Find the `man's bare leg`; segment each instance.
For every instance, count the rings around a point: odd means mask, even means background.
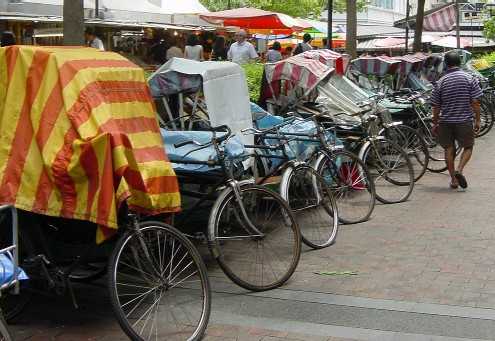
[[[455,148],[456,147],[452,146],[445,149],[445,156],[446,162],[448,169],[448,171],[451,177],[451,184],[454,185],[458,185],[458,181],[455,177]]]
[[[458,172],[462,174],[463,174],[464,167],[465,167],[472,157],[473,147],[468,147],[470,148],[464,148],[463,152],[462,152],[458,167]]]

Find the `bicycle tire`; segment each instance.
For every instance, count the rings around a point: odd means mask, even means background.
[[[0,341],[12,341],[14,340],[10,332],[6,321],[3,315],[2,316],[2,312],[0,309]]]
[[[481,116],[480,114],[481,122],[480,129],[478,133],[476,134],[476,138],[479,138],[486,135],[487,134],[492,130],[495,120],[495,112],[493,106],[490,101],[487,103],[485,98],[485,101],[482,100],[481,111]],[[494,96],[489,96],[492,97]]]
[[[441,173],[447,170],[447,166],[445,161],[444,150],[442,146],[438,143],[438,137],[433,135],[432,128],[432,122],[423,122],[419,124],[418,132],[421,134],[428,147],[429,156],[430,160],[429,160],[427,169],[434,173]]]
[[[175,228],[159,222],[149,221],[139,223],[139,230],[124,235],[119,239],[112,253],[108,267],[109,274],[108,283],[112,308],[120,326],[129,338],[136,341],[144,340],[143,333],[151,315],[148,316],[140,332],[136,326],[143,316],[131,325],[132,314],[138,313],[138,306],[145,301],[152,291],[155,298],[158,296],[156,292],[159,287],[160,293],[158,298],[151,307],[145,310],[145,314],[151,314],[157,306],[154,317],[154,322],[151,326],[151,334],[156,323],[155,333],[158,339],[175,340],[200,340],[204,334],[208,324],[211,308],[211,290],[206,267],[199,253],[192,243],[180,232]],[[160,327],[156,322],[156,316],[160,309],[162,297],[167,294],[170,301],[179,300],[162,309],[165,319],[170,314],[174,323],[160,320]],[[175,314],[182,319],[186,313],[196,314],[195,320],[189,320],[179,324]],[[130,312],[126,310],[125,306],[139,300]],[[143,290],[152,289],[147,292],[127,293],[134,288]],[[137,296],[122,304],[123,298]],[[128,278],[133,283],[123,283],[124,278]],[[177,254],[178,264],[172,263]],[[126,255],[129,250],[131,255],[127,260]],[[193,294],[197,294],[196,300],[192,300]],[[199,289],[191,283],[198,283]],[[181,302],[185,296],[188,301]],[[148,288],[145,284],[152,284]],[[187,263],[185,267],[179,266]],[[179,329],[175,330],[174,325]]]
[[[410,157],[414,172],[414,181],[417,182],[422,178],[427,171],[430,157],[428,147],[422,135],[417,130],[402,124],[400,125],[387,127],[383,131],[383,136],[399,145]]]
[[[376,201],[375,191],[372,179],[366,166],[362,160],[355,154],[344,150],[338,150],[331,153],[323,152],[316,160],[315,168],[320,175],[330,184],[336,200],[339,213],[339,219],[342,224],[354,224],[364,222],[369,220],[374,210]]]
[[[314,249],[320,249],[328,247],[335,243],[337,236],[339,222],[337,205],[330,187],[326,184],[321,175],[317,173],[315,169],[305,164],[300,164],[294,167],[288,167],[283,177],[280,192],[281,196],[288,202],[300,229],[303,243]]]
[[[362,148],[360,154],[363,161],[367,166],[373,180],[377,200],[385,204],[392,204],[404,202],[408,200],[412,193],[414,188],[414,173],[412,164],[407,153],[399,146],[392,141],[382,138],[374,141],[366,143]],[[404,189],[402,194],[394,198],[385,193],[391,189]],[[405,179],[397,180],[391,177],[391,173],[395,176],[403,174]],[[395,168],[399,172],[392,172]],[[377,146],[381,147],[378,150]],[[391,166],[395,167],[392,170]]]
[[[277,193],[263,186],[247,184],[240,189],[245,210],[250,222],[255,221],[256,228],[266,234],[262,236],[253,234],[247,230],[245,219],[239,216],[240,209],[239,204],[235,203],[235,194],[232,188],[225,189],[220,195],[215,203],[211,212],[208,227],[209,246],[212,254],[227,277],[242,288],[252,291],[265,291],[279,287],[289,280],[296,268],[300,259],[301,251],[301,233],[293,214],[285,200]],[[262,246],[262,256],[264,256],[264,244],[270,244],[266,251],[272,255],[268,260],[270,264],[265,268],[264,263],[259,264],[259,247]],[[272,213],[270,203],[278,207],[278,211]],[[254,278],[245,278],[254,273]],[[281,239],[272,243],[272,239]],[[265,215],[260,219],[259,214]],[[261,273],[261,279],[257,277]]]

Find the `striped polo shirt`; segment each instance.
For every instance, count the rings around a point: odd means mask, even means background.
[[[432,105],[440,107],[440,122],[447,123],[457,123],[472,122],[474,115],[471,104],[473,100],[479,99],[483,95],[481,88],[477,79],[459,68],[451,68],[446,73],[437,83],[431,95],[431,101]]]

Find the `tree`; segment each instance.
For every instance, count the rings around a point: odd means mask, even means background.
[[[63,11],[63,21],[64,45],[73,45],[77,46],[84,45],[84,0],[64,0]]]
[[[418,5],[416,18],[415,31],[415,35],[414,39],[413,50],[414,52],[418,52],[422,51],[422,40],[423,28],[425,8],[425,0],[418,0]],[[406,23],[407,26],[410,23]]]
[[[202,0],[202,2],[210,11],[218,11],[227,9],[230,2],[231,8],[250,7],[287,14],[294,17],[311,18],[320,18],[321,14],[326,7],[329,0],[229,0]],[[334,0],[334,11],[339,12],[345,12],[346,0]],[[359,10],[363,9],[366,4],[366,0],[358,0],[356,5]]]
[[[347,11],[346,20],[346,52],[353,58],[357,58],[357,8],[355,0],[346,0],[346,6],[347,4],[346,13]]]
[[[491,18],[485,21],[484,22],[484,27],[483,34],[487,40],[495,40],[495,17],[491,17]]]

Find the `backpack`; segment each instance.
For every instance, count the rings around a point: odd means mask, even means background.
[[[303,48],[301,43],[298,43],[298,44],[296,48],[293,53],[293,55],[297,55],[303,52]]]

